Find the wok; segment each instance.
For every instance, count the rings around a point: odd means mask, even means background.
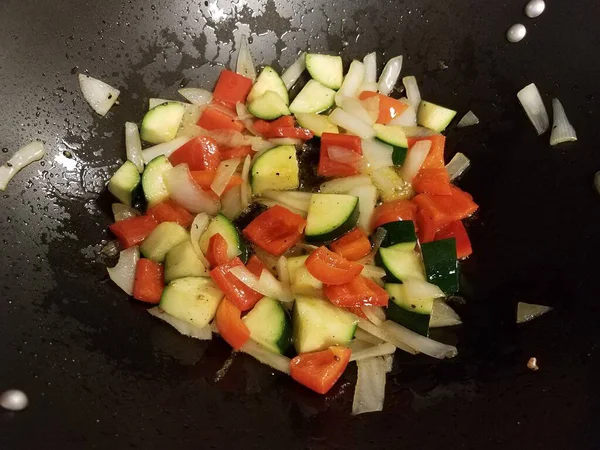
[[[141,1],[3,0],[0,5],[0,147],[12,150],[36,138],[47,142],[48,155],[19,174],[0,198],[0,268],[0,390],[16,387],[28,393],[31,406],[21,413],[0,412],[0,449],[61,448],[315,448],[488,448],[593,449],[599,446],[595,428],[599,411],[597,373],[600,368],[597,284],[600,208],[591,180],[600,163],[597,96],[600,61],[596,56],[600,4],[582,0],[548,2],[546,13],[533,21],[523,16],[524,1],[500,2],[494,0],[318,1],[240,0],[236,2]],[[251,34],[251,48],[258,63],[285,69],[302,49],[341,53],[346,63],[374,50],[387,57],[405,54],[404,73],[418,76],[423,97],[464,112],[472,108],[481,119],[480,126],[449,130],[447,157],[460,150],[472,160],[472,167],[459,183],[482,207],[469,226],[475,253],[462,267],[463,326],[446,337],[457,341],[460,355],[453,361],[436,362],[423,358],[400,358],[389,378],[384,412],[350,417],[355,372],[351,369],[328,396],[319,396],[241,354],[220,382],[213,380],[230,352],[219,338],[208,344],[184,338],[143,311],[108,281],[99,251],[108,234],[110,200],[103,194],[106,180],[124,156],[123,122],[141,119],[149,96],[174,97],[180,85],[211,87],[221,67],[230,65],[241,33]],[[547,135],[538,138],[517,102],[516,91],[534,81],[547,100],[558,95],[579,134],[579,143],[550,149]],[[80,97],[76,73],[85,71],[122,89],[120,103],[105,119],[96,116]],[[515,326],[514,312],[517,301],[552,305],[555,311],[526,326]],[[525,22],[529,34],[520,44],[508,44],[504,31],[515,22]],[[541,370],[534,373],[525,367],[529,357],[536,356]]]

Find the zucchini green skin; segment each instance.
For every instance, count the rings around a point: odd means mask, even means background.
[[[127,160],[115,173],[111,178],[108,184],[108,188],[109,192],[126,205],[131,206],[145,205],[143,189],[142,188],[142,179],[136,167],[132,162]]]
[[[398,305],[390,298],[386,312],[387,318],[411,330],[424,336],[428,336],[429,329],[430,315],[417,313],[403,308]]]
[[[292,331],[291,322],[288,314],[278,300],[267,297],[263,297],[243,319],[244,322],[249,329],[253,339],[269,348],[273,351],[283,354],[287,352],[292,342]]]
[[[445,294],[449,295],[458,292],[459,288],[459,273],[456,249],[456,242],[454,238],[450,238],[421,244],[421,248],[427,281],[438,286]]]
[[[335,240],[336,239],[355,228],[358,222],[360,210],[359,209],[359,203],[358,200],[354,209],[343,224],[331,232],[317,235],[305,235],[305,240],[312,244],[325,244]]]
[[[393,146],[392,159],[394,166],[401,166],[405,161],[408,152],[408,148]]]
[[[413,248],[415,244],[416,246],[417,238],[413,221],[395,221],[397,222],[392,222],[381,225],[380,228],[386,229],[386,234],[381,244],[381,247],[385,248],[394,246],[398,244],[408,244],[413,243]]]

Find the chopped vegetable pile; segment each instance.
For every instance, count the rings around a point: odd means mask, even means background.
[[[460,153],[446,167],[444,131],[457,112],[422,99],[415,77],[402,78],[408,98],[391,98],[402,70],[402,56],[390,59],[377,80],[376,53],[368,54],[363,61],[353,61],[345,74],[340,56],[305,53],[281,76],[269,66],[257,75],[246,45],[242,47],[236,71],[222,70],[213,92],[189,87],[179,92],[188,102],[152,99],[139,129],[135,123],[125,124],[127,159],[107,184],[110,192],[121,202],[114,205],[115,223],[109,227],[122,246],[118,266],[108,269],[112,281],[137,300],[156,306],[148,311],[187,336],[210,340],[214,329],[233,348],[247,353],[316,392],[325,394],[335,385],[351,360],[359,363],[353,414],[382,410],[386,375],[391,369],[392,356],[397,349],[413,354],[422,353],[435,358],[452,358],[457,348],[428,339],[429,328],[461,324],[458,316],[443,300],[459,291],[458,262],[473,253],[463,221],[479,209],[472,196],[452,183],[469,165],[469,160]],[[87,77],[84,92],[100,115],[106,113],[120,92]],[[306,69],[311,78],[293,99],[288,93]],[[303,181],[306,173],[319,181],[314,189]],[[460,126],[478,121],[471,112]],[[312,159],[304,157],[316,146],[320,152]]]

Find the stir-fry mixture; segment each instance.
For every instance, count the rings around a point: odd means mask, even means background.
[[[127,161],[116,171],[107,188],[120,202],[113,205],[115,223],[110,226],[122,249],[117,267],[107,269],[112,280],[136,300],[157,306],[148,311],[190,337],[207,340],[217,332],[234,350],[243,351],[322,395],[332,388],[352,360],[359,364],[353,414],[382,410],[386,377],[396,350],[450,359],[458,353],[455,347],[428,339],[429,328],[460,324],[460,319],[443,299],[459,291],[459,261],[471,255],[471,245],[462,221],[479,209],[471,196],[452,183],[469,165],[468,159],[460,153],[446,167],[444,131],[457,112],[422,99],[414,76],[402,78],[406,98],[391,97],[401,74],[402,56],[390,59],[378,78],[375,52],[351,64],[345,74],[341,56],[306,53],[280,76],[272,67],[265,67],[257,77],[247,46],[242,47],[236,71],[223,70],[212,92],[194,87],[179,90],[188,102],[152,99],[139,129],[135,123],[126,123]],[[106,113],[119,93],[86,77],[88,93],[96,100],[95,109]],[[307,70],[310,78],[292,99],[290,91]],[[142,150],[141,140],[150,145]]]

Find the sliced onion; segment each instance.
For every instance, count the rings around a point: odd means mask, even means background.
[[[244,266],[231,267],[230,272],[237,278],[250,288],[259,293],[265,296],[285,302],[292,301],[293,299],[290,292],[285,292],[280,282],[267,270],[263,270],[260,277],[258,277],[251,272]]]
[[[307,213],[309,208],[312,197],[312,193],[305,192],[283,191],[277,191],[267,190],[262,193],[262,196],[268,199],[275,200],[285,205],[287,205],[297,210]]]
[[[290,90],[300,77],[306,68],[305,54],[306,53],[302,52],[294,63],[283,73],[281,78],[285,85],[287,90]]]
[[[201,213],[196,215],[190,229],[190,236],[192,245],[195,252],[197,256],[203,264],[205,268],[209,268],[210,264],[200,247],[200,240],[202,236],[205,232],[211,221],[211,217],[205,213]]]
[[[372,357],[357,361],[358,371],[357,379],[352,408],[352,414],[356,415],[369,412],[382,411],[385,397],[386,371],[386,364],[382,357]]]
[[[185,136],[181,136],[171,141],[153,146],[146,149],[142,151],[143,159],[146,165],[153,159],[159,156],[168,156],[189,141],[192,137]]]
[[[277,261],[276,267],[277,271],[277,275],[283,287],[283,289],[291,294],[291,285],[290,281],[288,264],[286,256],[281,256]]]
[[[192,126],[198,126],[196,125],[200,118],[204,109],[204,108],[196,105],[184,104],[185,108],[180,127],[180,129],[185,128]],[[178,131],[178,135],[180,135],[179,130]]]
[[[353,356],[354,354],[375,347],[367,342],[357,339],[353,339],[348,346],[348,347],[351,351],[351,355]],[[395,346],[394,349],[395,351]]]
[[[441,299],[434,300],[429,326],[431,328],[445,327],[459,325],[462,323],[457,313]]]
[[[406,95],[409,103],[411,105],[415,112],[418,111],[421,100],[421,96],[415,76],[407,76],[402,79],[402,81],[406,91]]]
[[[252,140],[250,138],[235,130],[230,130],[223,129],[219,130],[210,130],[209,135],[221,146],[232,147],[236,147],[250,145],[252,144]]]
[[[241,203],[241,186],[238,185],[232,188],[223,195],[221,199],[221,213],[226,217],[231,220],[235,219],[243,210]]]
[[[260,138],[257,137],[257,138],[253,140],[251,146],[253,151],[257,152],[257,154],[265,151],[275,147],[277,145],[271,142],[271,141]]]
[[[541,305],[519,302],[517,306],[517,323],[523,323],[531,321],[552,310],[552,307]]]
[[[340,106],[342,105],[338,102],[338,98],[351,97],[355,97],[359,94],[359,90],[362,86],[365,75],[365,65],[361,62],[354,60],[351,64],[342,84],[336,95],[336,103]]]
[[[336,104],[346,112],[351,115],[365,123],[369,125],[373,125],[377,119],[373,120],[373,118],[365,108],[360,100],[354,97],[342,96],[339,92],[336,95]]]
[[[182,122],[182,126],[179,129],[177,133],[177,138],[184,137],[191,139],[200,136],[210,136],[210,132],[202,128],[195,124],[188,124],[190,123],[184,124]]]
[[[394,88],[399,77],[401,71],[403,58],[402,56],[398,56],[391,59],[387,62],[379,79],[378,84],[378,91],[384,95],[389,95]]]
[[[333,123],[347,130],[347,131],[364,139],[368,139],[374,137],[375,133],[372,127],[368,124],[346,112],[340,108],[336,108],[329,116],[329,120]]]
[[[138,247],[131,247],[120,252],[118,263],[113,268],[106,268],[110,279],[126,293],[131,296],[133,292],[136,268],[140,255]]]
[[[376,187],[372,185],[360,185],[351,189],[347,194],[359,197],[359,214],[358,225],[365,233],[369,234],[371,226],[371,222],[377,202],[378,193]]]
[[[327,152],[330,159],[334,162],[355,167],[359,167],[362,161],[362,156],[352,150],[348,149],[344,147],[335,146],[327,147]]]
[[[377,306],[362,306],[361,309],[362,311],[368,319],[370,321],[375,325],[380,326],[386,319],[386,315],[384,311],[381,307]]]
[[[81,91],[85,100],[98,115],[105,116],[117,100],[120,94],[119,90],[99,80],[84,74],[79,74],[78,78]]]
[[[139,132],[137,124],[129,122],[125,123],[125,129],[126,149],[127,159],[134,164],[140,173],[142,173],[144,169],[144,161],[142,151],[142,146]]]
[[[320,192],[323,193],[340,194],[344,194],[348,192],[357,186],[372,185],[372,182],[370,177],[366,175],[357,175],[342,178],[334,179],[330,181],[325,182],[320,185]]]
[[[301,210],[279,201],[265,198],[257,198],[256,201],[270,208],[277,205],[285,208],[292,212],[301,216],[306,219],[307,215],[307,211]]]
[[[363,330],[359,328],[357,328],[354,335],[355,339],[355,340],[359,340],[368,343],[375,345],[377,345],[383,343],[384,341]]]
[[[115,222],[128,219],[134,217],[140,216],[142,214],[138,210],[130,206],[126,205],[122,203],[113,203],[112,206],[112,210]]]
[[[403,113],[393,119],[388,125],[395,125],[405,127],[417,127],[417,116],[416,111],[412,105],[408,105],[408,106],[403,112]]]
[[[370,118],[369,123],[374,124],[378,120],[379,114],[379,110],[380,100],[379,96],[372,96],[367,98],[360,101],[363,107],[368,114]]]
[[[209,193],[202,190],[193,180],[190,174],[187,164],[182,164],[170,169],[163,174],[163,180],[171,198],[192,213],[198,214],[204,212],[214,215],[218,213],[220,206],[219,201],[215,200]]]
[[[248,41],[246,35],[242,35],[240,40],[241,42],[240,49],[237,60],[236,68],[236,72],[241,75],[251,79],[253,82],[256,78],[256,72],[252,55],[249,49]]]
[[[383,358],[385,363],[385,367],[386,373],[390,373],[392,371],[393,367],[394,358],[394,354],[390,354],[388,355],[384,355]]]
[[[149,110],[154,108],[155,107],[165,103],[171,102],[176,103],[181,103],[183,102],[178,102],[176,101],[159,98],[150,98],[148,101],[148,108]]]
[[[361,275],[365,277],[365,278],[374,279],[379,279],[384,278],[386,274],[385,270],[377,266],[373,265],[365,264],[361,273]]]
[[[302,146],[304,142],[305,141],[299,140],[301,139],[287,138],[271,138],[270,141],[277,146],[284,145]]]
[[[446,166],[446,169],[449,175],[451,181],[461,176],[470,166],[470,161],[463,153],[457,152],[451,160]]]
[[[22,169],[33,162],[41,159],[45,155],[44,144],[38,141],[35,141],[20,148],[4,165],[0,167],[0,190],[4,191],[12,178]]]
[[[382,168],[393,166],[392,154],[393,150],[392,146],[388,145],[377,139],[373,138],[371,139],[365,139],[362,141],[363,163],[362,162],[361,172],[365,174],[369,174]]]
[[[179,89],[178,93],[191,103],[198,106],[206,106],[212,102],[213,96],[211,92],[207,90],[199,88],[183,88]]]
[[[359,263],[364,265],[368,265],[372,263],[374,259],[376,254],[381,246],[381,245],[384,240],[387,233],[386,229],[379,226],[376,230],[372,240],[373,244],[371,252],[366,256],[358,261]]]
[[[251,339],[242,346],[241,351],[253,357],[263,364],[265,364],[274,369],[289,375],[290,373],[290,368],[291,360],[285,356],[271,351]]]
[[[539,135],[540,135],[547,131],[549,127],[549,118],[541,96],[535,84],[531,83],[518,92],[517,96],[526,113]]]
[[[242,170],[241,198],[241,204],[242,210],[246,209],[250,204],[252,200],[252,191],[251,186],[249,183],[249,174],[251,166],[251,159],[249,155],[245,158]]]
[[[394,339],[384,332],[382,328],[375,325],[369,321],[362,318],[358,318],[358,327],[378,338],[385,342],[391,343],[400,349],[408,353],[413,354],[417,354],[418,352],[406,343],[401,341],[397,339]]]
[[[417,142],[411,147],[403,164],[400,170],[400,175],[404,181],[410,183],[417,174],[428,154],[431,148],[431,140],[423,140]]]
[[[394,344],[401,343],[409,346],[420,352],[432,357],[440,359],[455,357],[458,353],[456,347],[438,342],[414,332],[392,321],[388,320],[381,325],[381,328]]]
[[[218,167],[213,181],[210,187],[215,194],[220,197],[223,193],[228,184],[232,177],[235,173],[241,161],[240,158],[235,158],[227,160],[221,162]]]
[[[559,100],[556,98],[552,100],[553,114],[553,125],[550,140],[550,145],[553,146],[566,142],[577,141],[577,135],[573,127],[569,121],[562,105]]]
[[[173,327],[181,334],[190,337],[201,340],[212,340],[212,332],[210,324],[204,327],[197,327],[186,321],[183,321],[170,315],[158,307],[155,307],[147,310],[151,315],[160,319],[171,325]]]
[[[457,128],[462,128],[479,124],[479,119],[470,109],[461,119],[457,124]]]
[[[407,138],[408,137],[427,137],[439,134],[434,131],[430,129],[424,127],[414,126],[403,126],[403,130]]]
[[[248,110],[244,103],[236,103],[236,112],[240,121],[243,123],[247,130],[255,136],[261,136],[261,133],[258,132],[254,126],[254,122],[252,118],[252,114]]]
[[[370,83],[375,83],[377,80],[377,56],[375,51],[366,55],[363,59],[364,69],[365,67],[364,81]]]
[[[401,291],[403,296],[402,300],[406,301],[407,303],[416,302],[420,300],[440,298],[446,296],[438,286],[416,278],[406,278],[401,285]]]
[[[396,350],[396,346],[390,343],[385,342],[377,345],[371,345],[364,349],[352,353],[350,361],[359,361],[368,358],[387,355],[394,354]]]

